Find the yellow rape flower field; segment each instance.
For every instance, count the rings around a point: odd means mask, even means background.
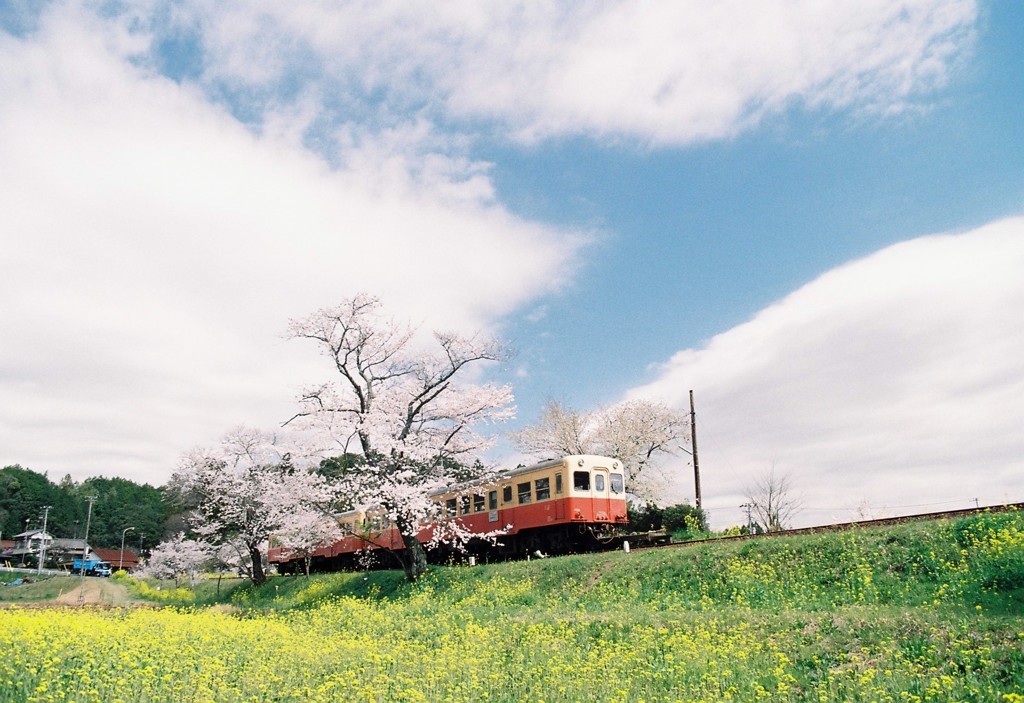
[[[173,596],[176,605],[95,609],[9,607],[0,611],[0,701],[630,701],[984,701],[1024,703],[1024,515],[1008,513],[959,520],[825,535],[711,543],[668,550],[579,556],[475,567],[435,568],[417,584],[408,585],[394,572],[275,578],[260,589],[237,587],[218,605],[181,605],[182,593]]]

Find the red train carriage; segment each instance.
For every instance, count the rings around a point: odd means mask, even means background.
[[[457,519],[472,533],[483,534],[503,530],[497,540],[471,540],[465,553],[480,558],[515,556],[533,553],[556,554],[593,550],[615,537],[619,527],[628,524],[623,470],[619,460],[595,455],[573,455],[511,470],[501,476],[496,483],[462,486],[451,493],[434,496],[448,519]],[[399,550],[403,545],[397,531],[371,512],[352,511],[337,517],[347,536],[314,552],[310,568],[319,571],[337,570],[354,567],[370,558],[382,562],[384,550]],[[271,548],[269,558],[283,574],[299,571],[302,559],[281,548]],[[427,553],[432,562],[445,562],[455,554],[443,545]],[[425,524],[418,536],[423,543],[429,541],[434,526]]]

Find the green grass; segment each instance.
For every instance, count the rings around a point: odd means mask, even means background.
[[[418,584],[407,584],[399,571],[279,577],[258,588],[240,584],[216,596],[214,583],[202,582],[193,601],[216,607],[117,613],[64,613],[61,621],[0,610],[0,700],[100,701],[117,693],[123,700],[524,701],[872,701],[895,703],[958,701],[1024,702],[1024,514],[1010,513],[841,533],[706,543],[669,549],[598,554],[469,567],[432,568]],[[47,681],[70,677],[67,661],[88,669],[90,687],[55,696]]]
[[[986,611],[1021,615],[1024,590],[1024,516],[1015,512],[944,521],[932,521],[865,530],[720,542],[714,541],[663,549],[584,555],[466,567],[434,567],[426,580],[436,592],[456,598],[495,578],[515,582],[527,579],[534,585],[522,604],[613,602],[657,602],[698,610],[708,601],[775,613],[785,610],[814,611],[854,605],[892,606],[901,608],[935,606],[973,608],[981,604]],[[284,610],[313,605],[317,599],[333,595],[401,599],[417,590],[394,571],[275,577],[260,589],[242,584],[221,600],[256,609]],[[214,602],[208,587],[202,602]]]
[[[15,603],[43,602],[56,599],[63,593],[67,592],[78,584],[78,580],[67,576],[45,576],[38,578],[33,574],[23,574],[12,572],[3,572],[0,576],[0,583],[6,584],[0,587],[0,602]],[[31,583],[25,583],[15,586],[5,585],[25,576],[31,579]]]

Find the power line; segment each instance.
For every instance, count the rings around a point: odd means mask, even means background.
[[[975,502],[977,508],[977,499],[960,499],[956,500],[935,502],[920,504],[897,505],[840,507],[823,508],[805,507],[801,506],[801,511],[835,511],[852,510],[893,509],[914,508],[944,505],[959,504],[967,501],[971,501]]]
[[[890,510],[910,508],[920,508],[945,505],[960,504],[967,502],[975,502],[975,507],[979,507],[977,498],[966,498],[957,500],[941,501],[919,504],[893,505],[868,506],[864,505],[837,507],[812,507],[800,506],[800,512],[817,511],[834,511],[881,510]],[[730,505],[723,504],[716,506],[711,506],[707,509],[727,509],[733,507]]]

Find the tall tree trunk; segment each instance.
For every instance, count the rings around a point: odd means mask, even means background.
[[[253,584],[258,586],[266,583],[267,577],[262,564],[262,553],[257,545],[249,545],[249,554],[252,564],[252,572],[251,570]]]
[[[427,571],[427,557],[425,549],[418,539],[415,534],[406,535],[405,530],[401,531],[404,547],[404,556],[402,560],[405,574],[407,578],[410,582],[414,582]]]

